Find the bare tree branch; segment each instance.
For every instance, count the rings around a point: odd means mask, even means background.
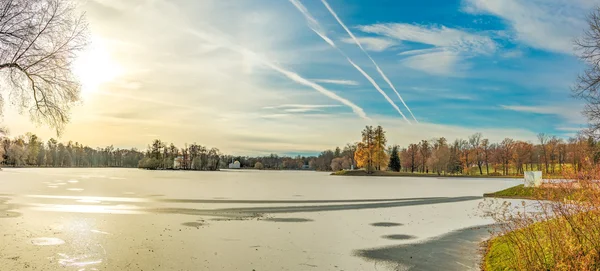
[[[88,27],[83,14],[78,14],[70,0],[0,0],[0,112],[1,114],[4,99],[2,90],[6,90],[13,105],[17,105],[21,111],[27,110],[33,122],[48,124],[60,133],[69,119],[68,113],[72,105],[79,100],[80,85],[72,71],[72,64],[77,55],[87,44],[88,37],[87,33]]]

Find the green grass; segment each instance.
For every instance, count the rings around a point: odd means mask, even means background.
[[[597,230],[598,212],[584,212],[575,215],[570,219],[574,224],[567,223],[565,217],[554,218],[532,224],[526,227],[496,237],[486,242],[485,254],[481,266],[484,271],[508,271],[517,270],[516,266],[530,266],[526,269],[537,270],[580,270],[581,266],[593,266],[592,270],[600,270],[599,258],[595,250],[598,235]],[[538,260],[533,264],[517,257],[523,256],[523,253],[536,256]],[[589,237],[590,242],[580,236]],[[573,233],[578,231],[579,237]],[[562,247],[557,247],[559,243]]]
[[[513,255],[512,246],[507,242],[506,237],[500,236],[486,242],[486,253],[483,260],[482,269],[486,271],[505,271],[514,270],[510,268],[511,264],[511,255]]]
[[[486,197],[520,199],[539,200],[562,201],[568,200],[579,201],[586,201],[588,198],[588,191],[584,189],[569,189],[565,190],[554,188],[546,188],[526,187],[522,184],[510,188],[492,193],[487,193],[482,196]]]
[[[522,184],[510,188],[492,193],[490,193],[484,194],[484,197],[510,198],[523,199],[534,199],[536,195],[536,193],[539,188],[531,187],[526,187]]]
[[[560,230],[556,227],[563,229],[566,225],[563,219],[551,219],[544,221],[535,223],[525,228],[510,232],[504,235],[493,238],[487,242],[487,249],[483,261],[483,269],[486,271],[508,271],[517,270],[512,267],[516,264],[514,258],[519,248],[510,238],[517,238],[521,239],[521,245],[526,246],[528,250],[532,251],[534,250],[540,253],[545,261],[549,271],[555,264],[551,251],[553,248],[549,233],[553,229]],[[532,240],[522,239],[526,236]]]

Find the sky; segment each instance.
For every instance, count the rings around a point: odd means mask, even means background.
[[[585,17],[600,0],[251,0],[83,0],[79,6],[89,20],[91,45],[80,56],[73,69],[82,81],[82,101],[71,111],[72,117],[61,138],[93,146],[134,147],[144,149],[155,137],[181,146],[187,142],[217,147],[223,152],[242,155],[279,154],[311,154],[360,140],[360,131],[366,125],[382,125],[387,132],[388,143],[403,145],[442,136],[452,141],[479,132],[496,142],[506,137],[535,141],[536,135],[541,132],[567,138],[585,126],[586,120],[581,114],[583,103],[571,97],[570,88],[585,67],[574,55],[573,40],[586,29]],[[34,124],[8,104],[2,120],[12,136],[32,131],[45,139],[57,136],[52,129]]]

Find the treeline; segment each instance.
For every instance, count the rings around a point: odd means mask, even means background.
[[[309,165],[311,160],[315,158],[314,156],[302,156],[298,155],[293,157],[289,156],[282,156],[275,154],[269,154],[271,155],[253,157],[247,156],[227,156],[226,159],[227,163],[231,163],[233,161],[239,161],[242,168],[252,168],[270,170],[298,170],[310,168]]]
[[[156,170],[157,169],[174,169],[193,170],[214,171],[220,169],[226,162],[221,160],[226,159],[217,148],[209,148],[195,143],[190,145],[185,144],[185,147],[180,149],[172,143],[168,144],[156,138],[150,146],[149,145],[144,157],[139,161],[139,168]]]
[[[0,165],[16,167],[125,167],[134,168],[138,166],[138,162],[143,158],[144,154],[136,149],[121,149],[110,146],[103,148],[92,148],[75,142],[61,143],[52,138],[45,142],[40,139],[34,134],[28,133],[25,135],[13,138],[5,137],[0,137]]]
[[[361,142],[353,144],[348,144],[342,156],[330,155],[331,151],[322,152],[316,160],[322,160],[315,169],[330,170],[351,169],[353,164],[370,172],[377,170],[389,170],[416,173],[457,174],[501,175],[522,174],[528,170],[539,170],[547,174],[561,173],[563,168],[568,167],[578,171],[586,161],[594,164],[600,162],[600,143],[591,137],[579,136],[567,140],[541,133],[537,137],[537,143],[506,138],[500,142],[493,143],[479,133],[475,133],[467,139],[457,139],[449,143],[445,137],[422,140],[403,148],[397,145],[388,146],[385,132],[381,126],[376,127],[368,126],[361,132]]]
[[[291,170],[310,169],[310,163],[317,157],[309,157],[299,156],[293,157],[274,154],[254,157],[248,156],[235,156],[222,154],[217,148],[211,148],[196,144],[185,144],[183,148],[179,148],[172,143],[169,144],[156,138],[148,147],[143,159],[140,160],[139,167],[146,169],[171,169],[194,170],[212,171],[228,167],[230,163],[239,162],[240,168],[253,169],[278,170]]]
[[[279,170],[297,170],[306,169],[322,171],[335,171],[362,168],[370,172],[377,170],[387,170],[417,173],[499,175],[523,174],[525,170],[540,170],[547,174],[560,174],[564,167],[580,170],[585,161],[594,164],[600,162],[600,143],[590,137],[580,136],[564,139],[539,133],[536,143],[507,138],[500,142],[492,143],[478,132],[466,139],[457,139],[451,142],[443,137],[423,140],[404,147],[387,144],[386,133],[381,126],[376,127],[368,126],[362,131],[360,142],[347,144],[342,148],[326,150],[315,156],[280,156],[276,154],[254,157],[225,155],[216,148],[211,148],[196,144],[190,144],[180,148],[157,139],[150,144],[144,153],[135,149],[121,149],[110,146],[103,148],[93,148],[74,142],[60,143],[53,138],[45,142],[32,133],[12,138],[0,136],[0,165],[18,167],[122,167],[154,169],[215,170],[227,167],[235,161],[239,162],[241,168],[249,168]]]
[[[566,140],[540,133],[536,143],[507,138],[497,143],[492,143],[478,132],[467,139],[457,139],[451,143],[442,137],[411,144],[406,148],[401,149],[399,153],[402,169],[407,172],[434,172],[440,174],[476,174],[501,175],[522,174],[528,170],[539,170],[547,174],[562,173],[563,168],[567,166],[579,172],[585,160],[596,164],[600,157],[600,145],[593,138],[581,136]]]

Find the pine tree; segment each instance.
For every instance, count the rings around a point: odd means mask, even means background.
[[[398,152],[398,146],[393,146],[390,156],[389,164],[389,168],[393,171],[399,172],[401,168],[401,163],[400,158]]]

